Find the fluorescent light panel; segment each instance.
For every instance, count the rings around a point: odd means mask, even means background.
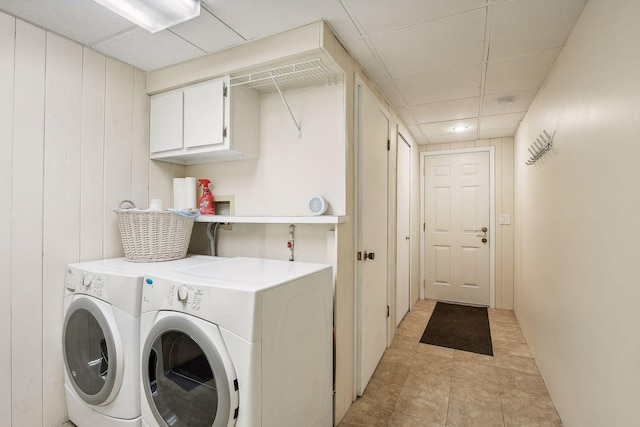
[[[152,33],[154,33],[196,17],[200,15],[200,0],[93,0],[117,14]]]

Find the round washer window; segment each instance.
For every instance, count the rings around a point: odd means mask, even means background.
[[[191,322],[183,318],[166,318],[156,324],[152,329],[143,351],[143,363],[144,391],[155,418],[160,424],[175,427],[211,427],[226,426],[234,416],[230,409],[230,395],[229,382],[225,367],[218,351],[206,334]]]
[[[117,359],[114,339],[105,316],[96,304],[85,298],[81,298],[73,302],[68,309],[63,328],[63,338],[65,366],[74,388],[81,399],[90,404],[97,405],[108,403],[109,398],[113,396],[112,392],[116,384]]]

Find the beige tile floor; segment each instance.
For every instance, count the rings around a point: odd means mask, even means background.
[[[538,427],[552,427],[563,426],[512,311],[489,309],[489,315],[494,357],[423,344],[419,342],[435,305],[435,301],[419,300],[401,322],[391,345],[385,352],[362,397],[352,404],[338,427],[368,426],[411,427],[513,427],[517,426]]]

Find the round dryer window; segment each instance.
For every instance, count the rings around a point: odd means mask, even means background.
[[[108,320],[110,309],[109,305],[93,298],[81,297],[72,302],[68,308],[63,327],[63,338],[65,367],[75,390],[79,397],[88,404],[101,405],[109,403],[115,396],[120,387],[122,375],[118,373],[118,362],[121,352],[119,343],[115,342],[112,330],[115,326],[113,319]]]
[[[218,331],[204,331],[192,322],[183,317],[164,318],[153,327],[143,349],[143,361],[142,365],[144,393],[155,417],[159,424],[174,427],[224,427],[235,424],[238,413],[237,381],[234,370],[226,364],[217,348],[222,342]]]

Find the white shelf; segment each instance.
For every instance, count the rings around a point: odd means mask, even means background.
[[[231,76],[231,86],[242,85],[253,89],[262,95],[271,94],[277,94],[280,90],[284,92],[310,88],[334,85],[343,81],[344,77],[343,73],[335,70],[328,66],[319,58],[306,61],[300,62],[266,70],[261,70],[254,72],[241,75]]]
[[[194,222],[213,223],[250,223],[273,224],[336,224],[348,222],[348,216],[332,216],[328,215],[316,216],[285,216],[281,217],[271,216],[237,216],[215,215],[203,215],[196,218]]]

